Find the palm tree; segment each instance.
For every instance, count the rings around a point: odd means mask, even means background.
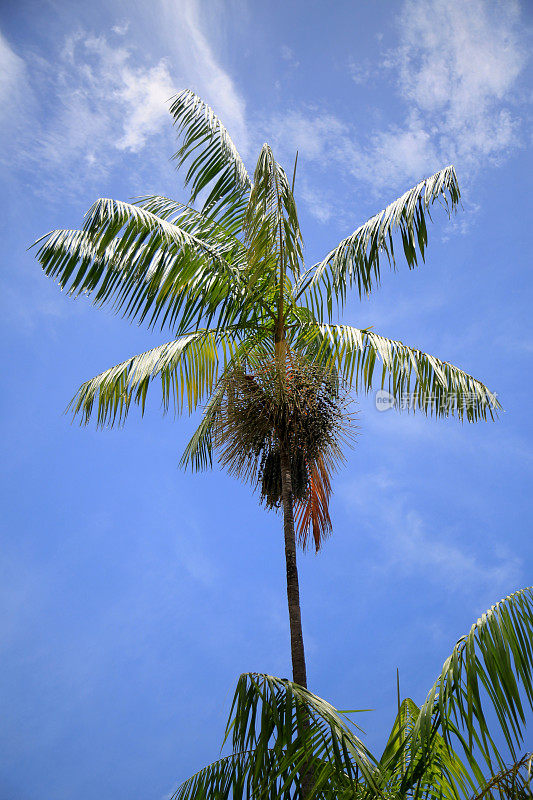
[[[321,800],[373,800],[381,797],[387,800],[525,800],[533,797],[533,752],[519,753],[516,748],[523,745],[526,702],[533,709],[533,587],[517,591],[493,606],[473,624],[468,634],[459,639],[420,708],[410,697],[401,701],[398,688],[398,712],[382,756],[374,756],[362,741],[352,717],[356,712],[342,712],[296,683],[263,674],[244,674],[239,677],[222,745],[231,738],[233,752],[197,772],[180,786],[170,800],[193,800],[230,797],[234,800],[312,797]],[[301,778],[304,766],[312,764],[312,784],[304,789]],[[300,721],[305,716],[307,724],[303,730]]]
[[[130,320],[172,330],[172,340],[108,369],[82,385],[70,405],[86,424],[94,416],[99,426],[123,423],[133,402],[144,410],[148,387],[154,379],[160,379],[164,411],[172,402],[180,413],[185,405],[190,413],[205,403],[200,424],[185,450],[181,464],[200,470],[210,465],[217,447],[224,457],[230,436],[243,435],[236,415],[227,414],[236,394],[244,410],[243,380],[255,382],[251,412],[266,402],[261,374],[275,375],[276,390],[270,395],[262,446],[241,439],[250,457],[239,466],[229,458],[226,464],[264,486],[267,467],[278,493],[262,493],[271,505],[282,505],[293,674],[294,682],[307,687],[295,543],[305,546],[311,529],[317,551],[331,526],[328,511],[331,472],[340,455],[343,408],[342,392],[348,387],[360,392],[386,386],[396,398],[410,392],[412,407],[437,416],[452,415],[471,422],[493,416],[499,405],[495,396],[480,381],[447,362],[368,330],[332,322],[352,287],[363,297],[379,284],[382,260],[395,267],[394,234],[399,233],[409,269],[424,258],[431,205],[439,199],[451,214],[458,206],[460,193],[455,170],[450,166],[423,180],[347,236],[318,263],[304,269],[302,240],[293,193],[296,162],[291,183],[267,144],[262,147],[252,180],[227,131],[210,108],[189,90],[174,98],[170,110],[182,141],[175,158],[186,169],[185,184],[191,188],[188,205],[160,196],[142,197],[134,204],[99,198],[87,212],[82,230],[55,230],[40,239],[37,256],[47,274],[72,295],[88,295],[96,306],[111,306]],[[305,418],[332,422],[330,434],[308,439],[297,456]],[[308,390],[306,402],[297,400],[297,385],[303,381]],[[330,416],[322,412],[329,402]]]

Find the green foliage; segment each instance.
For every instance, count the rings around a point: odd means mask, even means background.
[[[179,787],[172,800],[198,800],[202,798],[230,798],[234,800],[302,797],[302,773],[312,774],[312,788],[307,796],[321,800],[376,800],[381,797],[390,800],[478,800],[482,798],[520,800],[531,797],[531,753],[516,759],[512,765],[504,766],[505,754],[493,744],[499,732],[513,751],[523,738],[511,709],[523,708],[516,696],[520,684],[532,708],[530,689],[533,673],[533,592],[530,587],[508,596],[482,616],[467,635],[458,641],[421,709],[408,697],[401,703],[383,754],[378,759],[365,747],[351,718],[355,712],[340,712],[324,700],[288,680],[267,675],[243,674],[238,681],[223,741],[230,741],[235,753],[209,765]],[[481,705],[497,712],[498,727],[489,731]],[[493,760],[486,760],[482,741],[491,739]],[[484,686],[483,703],[472,682],[475,674]],[[466,748],[461,729],[478,745]],[[438,700],[436,687],[443,687],[443,702]]]

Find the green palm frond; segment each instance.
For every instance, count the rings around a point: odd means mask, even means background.
[[[179,321],[180,332],[214,316],[218,310],[218,320],[231,309],[233,314],[243,314],[238,299],[242,294],[242,254],[237,247],[232,249],[205,241],[141,208],[117,201],[102,199],[89,210],[83,231],[56,230],[36,242],[39,247],[37,257],[46,273],[73,295],[91,295],[94,305],[109,305],[129,318],[144,321],[147,316],[150,327],[159,321],[162,326],[173,326]]]
[[[192,204],[203,190],[208,189],[208,195],[203,204],[202,211],[217,219],[230,229],[234,229],[240,225],[248,194],[251,188],[251,181],[244,164],[226,129],[209,106],[190,90],[186,90],[179,93],[172,101],[170,111],[182,141],[175,156],[178,166],[187,165],[185,185],[190,185],[190,200]]]
[[[394,404],[400,409],[411,410],[418,409],[429,415],[437,417],[455,415],[460,419],[472,422],[482,419],[493,418],[501,407],[495,395],[477,379],[451,364],[397,341],[385,338],[368,329],[360,329],[345,325],[301,325],[294,335],[295,346],[300,347],[319,364],[336,368],[345,381],[357,391],[369,392],[373,388],[387,389],[393,397]]]
[[[205,767],[182,784],[169,800],[208,800],[212,798],[218,800],[245,798],[262,798],[266,800],[290,800],[299,794],[300,784],[297,776],[290,781],[290,789],[283,791],[283,787],[287,780],[286,770],[280,764],[280,755],[275,749],[267,749],[260,759],[256,750],[231,754]]]
[[[225,227],[218,221],[208,214],[197,210],[191,206],[163,196],[155,195],[135,198],[135,205],[147,210],[160,218],[168,221],[214,247],[219,252],[224,253],[236,251],[240,255],[239,263],[246,264],[246,251],[244,245],[235,233]]]
[[[401,236],[405,258],[410,269],[416,267],[419,255],[423,260],[427,241],[427,228],[426,217],[430,218],[430,206],[437,200],[441,200],[450,214],[459,204],[460,192],[456,174],[453,166],[449,166],[419,183],[358,228],[348,237],[342,240],[323,260],[312,267],[305,273],[295,291],[296,298],[306,293],[309,304],[319,311],[322,307],[324,288],[330,312],[333,299],[343,304],[348,288],[355,283],[360,297],[369,293],[379,284],[381,267],[380,258],[383,254],[391,267],[395,266],[393,235],[398,229]]]
[[[505,766],[502,755],[493,747],[499,769],[494,773],[490,759],[486,759],[490,774],[487,778],[476,759],[473,746],[482,747],[489,733],[483,716],[480,686],[496,712],[504,738],[520,735],[515,720],[525,718],[518,691],[520,682],[532,709],[533,641],[533,591],[529,588],[514,593],[487,611],[457,643],[423,706],[419,708],[409,697],[401,703],[383,755],[377,760],[359,738],[349,712],[338,711],[331,704],[293,682],[265,674],[249,673],[239,677],[225,731],[224,744],[230,741],[235,752],[196,774],[179,788],[174,800],[194,800],[224,797],[234,800],[307,798],[314,800],[465,800],[526,800],[531,797],[532,757],[530,753]],[[463,748],[466,758],[458,755],[458,747]],[[302,776],[312,779],[303,785]],[[466,736],[460,732],[461,724],[466,730]],[[514,727],[507,724],[513,717]]]
[[[442,670],[421,708],[415,727],[415,734],[424,742],[429,741],[434,730],[439,729],[448,745],[454,737],[460,741],[470,762],[474,743],[491,769],[493,758],[503,770],[504,760],[495,743],[486,719],[486,709],[490,707],[498,719],[499,727],[513,758],[517,757],[514,746],[522,741],[525,716],[521,687],[529,704],[533,709],[533,586],[513,593],[493,606],[474,623],[468,635],[461,637],[443,666]]]
[[[348,715],[335,709],[331,704],[295,683],[269,675],[250,673],[241,675],[237,685],[225,733],[225,741],[230,737],[235,751],[254,750],[261,755],[273,746],[282,756],[279,767],[293,777],[302,772],[312,764],[314,788],[318,793],[334,780],[352,790],[361,782],[373,790],[378,790],[375,778],[378,771],[377,761],[355,733],[356,726]]]
[[[238,339],[233,331],[227,331],[216,334],[212,331],[197,331],[135,356],[103,372],[82,385],[68,407],[74,415],[80,415],[83,424],[88,424],[96,406],[96,420],[99,427],[123,423],[128,414],[132,402],[140,406],[143,413],[150,383],[157,377],[161,379],[162,400],[164,411],[173,402],[176,410],[181,411],[185,402],[190,412],[194,411],[205,396],[211,393],[218,382],[220,363],[230,361],[238,347]]]
[[[213,443],[213,426],[220,409],[226,390],[224,383],[219,381],[210,398],[205,408],[199,425],[187,445],[180,461],[180,467],[185,468],[190,467],[195,471],[204,470],[212,466]]]

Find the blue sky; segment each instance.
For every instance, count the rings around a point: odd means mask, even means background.
[[[526,55],[531,43],[532,8],[528,3],[449,0],[398,0],[394,2],[177,2],[40,2],[3,0],[0,19],[0,102],[2,362],[6,366],[2,404],[3,471],[0,638],[2,673],[0,800],[164,798],[189,774],[217,756],[229,698],[239,672],[253,670],[290,675],[281,520],[259,508],[250,490],[218,471],[194,476],[179,471],[178,461],[195,421],[161,416],[156,390],[143,421],[133,412],[123,430],[80,429],[62,413],[81,381],[167,338],[59,293],[26,249],[35,238],[55,227],[78,227],[87,208],[100,195],[124,199],[155,192],[186,199],[170,157],[176,148],[166,101],[180,88],[191,87],[216,108],[250,168],[265,139],[289,170],[299,148],[296,188],[308,264],[316,260],[365,219],[422,178],[454,162],[463,192],[463,208],[451,222],[439,208],[434,212],[425,266],[385,273],[381,288],[368,300],[350,299],[343,320],[419,347],[470,371],[497,393],[506,411],[497,422],[471,426],[376,409],[374,395],[358,398],[360,438],[335,482],[334,533],[321,554],[300,557],[302,607],[310,688],[340,707],[373,708],[362,720],[371,747],[379,747],[393,722],[396,668],[400,668],[403,692],[421,701],[456,640],[485,608],[518,587],[531,584],[532,358],[530,242],[531,74]]]

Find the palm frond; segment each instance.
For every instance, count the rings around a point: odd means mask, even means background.
[[[294,334],[294,346],[302,348],[309,358],[326,367],[335,367],[346,382],[356,390],[368,392],[373,388],[386,389],[390,395],[386,400],[400,410],[420,410],[427,414],[438,417],[455,415],[460,419],[471,422],[493,418],[501,407],[496,395],[477,379],[455,366],[400,342],[383,337],[369,329],[360,329],[345,325],[310,324],[301,326]]]
[[[422,743],[416,735],[416,722],[420,713],[420,709],[411,698],[406,698],[400,705],[396,719],[380,762],[381,785],[388,795],[395,797],[409,796],[416,800],[420,798],[442,798],[442,800],[462,800],[474,789],[475,784],[470,773],[457,754],[444,740],[435,729],[429,742]]]
[[[456,174],[453,166],[449,166],[430,177],[420,182],[358,228],[327,254],[325,258],[307,271],[295,289],[296,299],[306,292],[310,304],[317,309],[321,309],[324,291],[330,313],[333,300],[343,304],[348,288],[355,283],[360,297],[369,293],[380,283],[380,256],[384,256],[391,267],[395,268],[395,257],[393,235],[398,229],[401,236],[405,258],[410,269],[417,266],[419,256],[424,259],[427,236],[426,218],[430,219],[430,206],[437,200],[441,200],[450,215],[457,208],[460,198],[460,192]]]
[[[54,279],[72,295],[89,294],[96,305],[108,304],[128,318],[144,321],[147,316],[150,327],[159,321],[162,326],[179,324],[180,332],[211,318],[218,312],[218,321],[222,315],[242,314],[242,252],[230,242],[206,241],[142,208],[115,200],[101,199],[92,206],[88,213],[83,231],[54,231],[35,243],[39,245],[37,256],[46,274]]]
[[[287,779],[286,770],[280,766],[280,754],[274,749],[268,749],[261,754],[254,750],[235,753],[220,759],[204,768],[180,785],[169,800],[208,800],[213,797],[217,800],[253,798],[263,798],[267,800],[291,800],[299,793],[299,782],[297,777],[291,783],[290,789],[281,791]]]
[[[190,413],[194,410],[206,395],[212,392],[218,381],[220,361],[230,360],[237,346],[237,338],[232,330],[217,335],[212,331],[197,331],[135,356],[101,373],[83,384],[69,405],[69,409],[75,416],[80,414],[82,424],[88,424],[96,407],[96,422],[99,427],[123,423],[128,414],[132,402],[140,406],[143,413],[150,383],[158,376],[161,381],[163,410],[167,410],[172,400],[177,411],[181,412],[185,401]]]
[[[531,798],[532,754],[515,759],[512,765],[506,765],[491,739],[483,713],[484,702],[493,707],[508,745],[521,736],[520,726],[525,718],[519,691],[519,683],[533,708],[533,588],[527,588],[513,593],[487,611],[457,643],[421,708],[408,698],[401,703],[382,758],[376,759],[358,737],[350,712],[342,712],[294,682],[265,674],[249,673],[240,675],[226,726],[224,744],[230,740],[235,753],[206,768],[181,786],[174,800],[205,800],[209,797],[230,797],[234,800],[254,798],[302,798],[302,793],[311,800],[465,800],[524,800]],[[474,745],[481,749],[492,774],[486,778],[474,755]],[[482,750],[488,739],[500,768],[494,773],[487,748]],[[303,786],[302,776],[311,777],[311,782]],[[463,748],[465,758],[459,755],[457,745]],[[461,735],[460,726],[466,728],[466,736]],[[482,703],[480,687],[486,696]]]
[[[226,740],[231,736],[234,751],[254,750],[260,754],[266,752],[273,745],[281,755],[279,769],[286,772],[290,781],[312,766],[313,778],[313,796],[320,797],[322,791],[335,784],[353,792],[361,782],[370,790],[379,791],[375,779],[378,769],[377,762],[354,731],[355,725],[347,714],[339,711],[326,701],[293,682],[263,674],[248,673],[241,675],[237,685],[226,729]]]
[[[178,166],[186,165],[185,186],[190,185],[190,200],[192,204],[204,189],[208,189],[208,195],[203,204],[202,210],[223,223],[227,228],[234,230],[240,226],[247,196],[251,188],[251,181],[244,164],[226,129],[210,107],[205,103],[191,90],[186,90],[179,93],[172,101],[170,111],[182,142],[175,156]]]
[[[244,245],[237,235],[207,213],[199,211],[191,206],[164,196],[154,195],[135,198],[135,204],[160,218],[179,226],[183,230],[209,244],[219,252],[239,251],[240,261],[244,266],[246,262],[246,253]]]
[[[429,741],[434,730],[439,730],[448,745],[453,738],[459,739],[471,765],[473,747],[475,743],[491,771],[493,758],[503,770],[504,760],[491,735],[485,714],[487,707],[492,708],[512,757],[516,758],[515,745],[522,742],[525,715],[520,686],[529,704],[533,709],[533,586],[513,593],[493,606],[474,623],[468,634],[459,639],[422,706],[415,727],[415,734],[424,742]]]

